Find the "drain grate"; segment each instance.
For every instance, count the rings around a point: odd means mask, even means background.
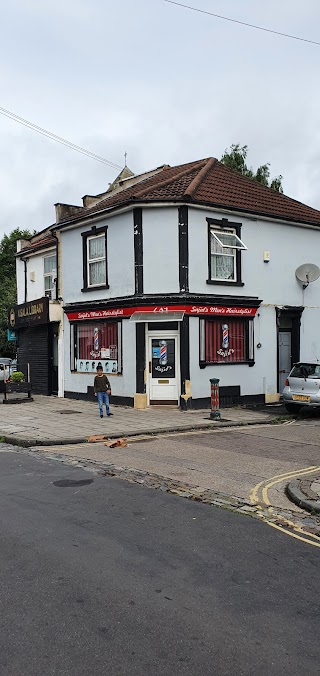
[[[70,410],[65,410],[58,412],[62,415],[76,414],[80,414],[81,413],[80,411]]]
[[[57,487],[71,487],[87,485],[93,483],[93,479],[75,480],[66,479],[62,480],[58,480],[53,482],[53,485]]]

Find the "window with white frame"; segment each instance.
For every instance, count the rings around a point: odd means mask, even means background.
[[[82,232],[83,244],[83,286],[82,291],[89,291],[98,288],[104,288],[108,287],[107,272],[107,226],[97,229],[93,227],[90,231]]]
[[[241,282],[241,274],[240,270],[241,266],[241,251],[248,249],[242,241],[237,233],[237,228],[240,232],[240,227],[236,228],[226,227],[228,220],[221,221],[222,227],[219,227],[219,222],[208,219],[209,235],[209,282],[230,282],[232,283]]]
[[[106,258],[105,233],[87,238],[87,279],[89,287],[100,286],[106,284]]]
[[[50,298],[54,298],[55,294],[57,273],[57,264],[56,255],[49,255],[44,257],[43,261],[44,267],[44,295]]]

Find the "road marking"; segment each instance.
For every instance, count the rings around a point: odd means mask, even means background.
[[[280,483],[285,480],[300,476],[304,476],[320,470],[320,467],[314,467],[312,468],[306,468],[295,473],[288,473],[287,475],[283,475],[282,478],[277,478],[273,477],[271,478],[276,480],[270,481],[262,490],[262,498],[263,502],[267,507],[271,505],[268,494],[269,487],[270,488],[278,483]]]
[[[266,523],[270,526],[280,531],[285,534],[309,544],[317,547],[320,548],[320,542],[313,542],[313,541],[301,536],[296,533],[289,531],[282,527],[267,520]]]
[[[302,527],[283,517],[280,519],[291,529],[289,530],[284,526],[276,524],[271,520],[277,516],[271,505],[268,492],[271,487],[288,479],[292,479],[311,474],[320,470],[320,466],[312,466],[274,476],[269,479],[264,480],[258,483],[252,490],[250,494],[250,502],[254,505],[261,511],[266,508],[268,512],[269,516],[263,516],[263,521],[272,527],[290,536],[320,548],[320,538],[318,535],[304,531]],[[259,502],[259,489],[261,489],[261,499]],[[304,536],[302,538],[301,532]]]
[[[259,504],[258,492],[259,488],[261,488],[265,482],[270,480],[277,479],[283,480],[287,478],[293,477],[302,473],[303,472],[311,472],[316,470],[320,468],[313,466],[308,467],[300,469],[302,470],[297,470],[290,472],[288,472],[271,477],[271,479],[265,479],[258,483],[252,490],[249,497],[251,504]]]

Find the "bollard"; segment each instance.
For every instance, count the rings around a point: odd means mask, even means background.
[[[219,420],[221,416],[220,414],[219,405],[219,379],[215,378],[211,378],[213,379],[210,379],[211,387],[211,409],[210,418],[214,420]]]

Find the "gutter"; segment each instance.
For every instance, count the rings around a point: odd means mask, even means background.
[[[53,230],[51,234],[53,235],[51,236],[55,239],[56,257],[56,275],[55,294],[55,300],[58,301],[59,299],[59,241],[57,236],[55,232],[55,230]]]
[[[24,264],[24,303],[27,303],[27,266],[28,258],[21,258]]]
[[[237,207],[194,201],[186,196],[183,200],[181,198],[158,202],[154,200],[142,199],[137,200],[131,199],[116,206],[112,207],[106,207],[102,210],[98,210],[88,214],[84,214],[77,219],[67,220],[55,225],[55,231],[67,228],[72,228],[79,227],[86,224],[89,220],[94,221],[98,221],[109,217],[117,213],[122,213],[130,210],[136,207],[150,207],[159,208],[163,207],[187,205],[194,208],[211,210],[210,211],[237,215],[241,218],[245,217],[256,220],[265,220],[272,222],[311,229],[320,229],[320,223],[312,221],[301,221],[297,219],[286,219],[283,217],[261,212],[257,212]]]

